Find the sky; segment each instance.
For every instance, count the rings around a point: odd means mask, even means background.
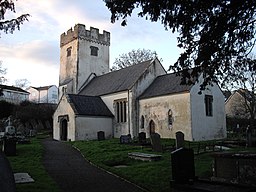
[[[111,13],[107,8],[102,0],[76,0],[72,1],[68,0],[20,0],[15,1],[16,13],[6,12],[6,19],[16,17],[24,13],[30,13],[29,22],[25,22],[21,27],[20,31],[15,30],[13,34],[6,34],[1,31],[0,42],[0,60],[2,63],[2,67],[7,69],[7,73],[4,77],[8,80],[6,84],[11,85],[15,85],[15,80],[22,79],[26,79],[30,82],[30,86],[35,86],[35,87],[51,85],[58,85],[59,73],[60,48],[59,47],[60,35],[79,23],[86,25],[86,29],[90,29],[91,26],[99,29],[101,34],[104,29],[111,33],[110,48],[110,68],[116,57],[117,59],[122,53],[127,53],[134,49],[149,49],[157,52],[158,57],[162,59],[162,64],[167,71],[169,66],[177,60],[181,51],[177,47],[177,40],[175,34],[165,30],[164,26],[159,23],[153,23],[143,18],[138,18],[135,12],[132,17],[128,18],[128,25],[124,27],[121,26],[121,21],[118,21],[113,24],[110,20]]]

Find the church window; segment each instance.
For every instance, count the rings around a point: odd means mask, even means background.
[[[90,46],[91,51],[91,55],[94,56],[98,56],[98,47],[92,46]]]
[[[206,116],[213,116],[213,96],[211,95],[205,95],[205,106]]]
[[[168,127],[171,128],[172,128],[173,124],[173,119],[172,112],[170,109],[168,112]]]
[[[70,48],[67,48],[67,57],[71,56],[71,53],[72,47],[68,47]]]
[[[126,107],[127,101],[125,100],[121,100],[119,101],[115,101],[116,109],[116,117],[117,123],[120,123],[127,122],[127,115],[126,113],[127,109],[127,105]]]
[[[144,129],[145,119],[143,115],[141,117],[141,129]]]

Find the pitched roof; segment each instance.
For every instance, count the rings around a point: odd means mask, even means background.
[[[66,94],[68,101],[76,114],[80,115],[97,116],[105,116],[112,117],[113,115],[105,104],[100,97],[94,96],[77,95],[73,94]]]
[[[30,93],[18,87],[11,86],[5,85],[0,85],[0,89],[2,90],[6,89],[4,90],[10,90],[14,91],[21,92],[29,94]]]
[[[51,88],[51,87],[55,85],[49,85],[49,86],[35,87],[31,87],[39,91],[43,90],[47,90]]]
[[[181,85],[181,76],[177,76],[177,73],[170,73],[172,74],[167,74],[160,76],[157,77],[153,82],[142,94],[139,98],[141,99],[159,96],[170,94],[178,93],[187,91],[191,91],[190,90],[193,85]]]
[[[108,94],[122,91],[130,89],[141,76],[147,69],[149,67],[153,60],[150,60],[134,65],[115,71],[93,78],[91,81],[79,94],[96,96]]]

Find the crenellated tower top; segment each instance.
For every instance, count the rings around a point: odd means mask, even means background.
[[[105,45],[110,46],[110,33],[104,30],[102,35],[99,33],[99,29],[91,27],[90,26],[90,30],[86,30],[86,29],[85,25],[81,24],[76,24],[72,30],[72,28],[62,34],[61,33],[60,42],[60,47],[61,47],[66,44],[67,44],[75,39],[82,39],[93,42]]]

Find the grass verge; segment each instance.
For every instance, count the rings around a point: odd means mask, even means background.
[[[41,144],[41,139],[42,139],[47,136],[45,136],[39,135],[39,137],[31,139],[31,143],[29,144],[17,144],[16,147],[16,151],[17,155],[15,156],[11,156],[7,157],[10,162],[12,168],[14,173],[23,172],[27,173],[36,181],[33,183],[16,184],[16,191],[19,192],[41,192],[52,191],[56,192],[60,191],[56,184],[51,178],[46,171],[42,163],[43,148]]]

